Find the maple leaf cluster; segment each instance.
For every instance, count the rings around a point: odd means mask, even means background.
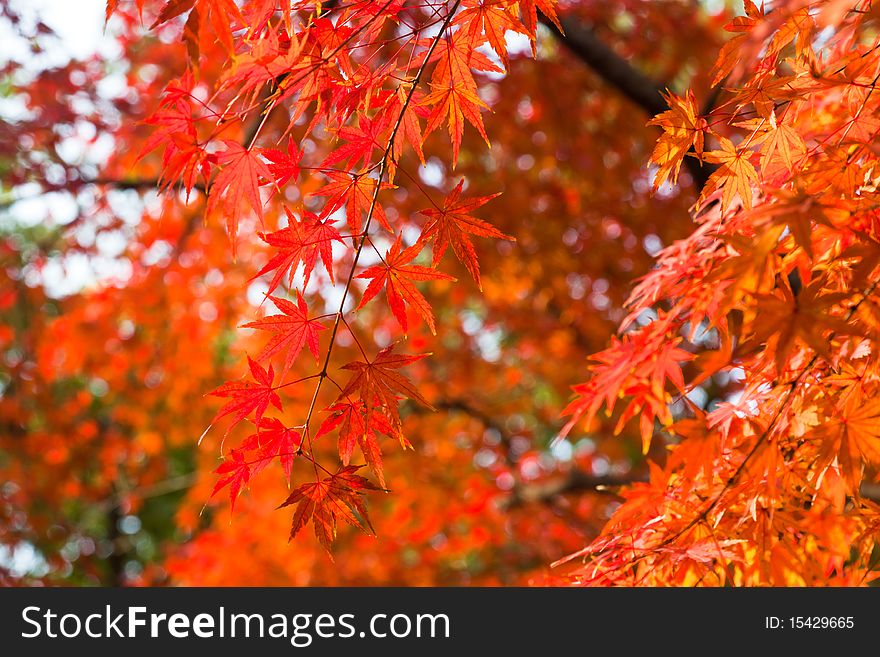
[[[772,13],[746,1],[746,14],[727,26],[736,35],[724,46],[714,69],[714,83],[721,86],[715,106],[702,111],[693,94],[667,96],[671,108],[650,121],[663,132],[652,155],[655,188],[678,184],[685,157],[699,160],[710,174],[694,209],[695,231],[660,253],[657,267],[641,279],[630,297],[621,337],[593,358],[589,380],[575,387],[568,427],[597,425],[600,408],[617,417],[617,430],[637,416],[646,452],[653,441],[665,442],[667,458],[651,467],[650,480],[623,492],[625,500],[597,540],[559,563],[582,561],[569,572],[576,582],[614,584],[757,584],[834,582],[853,585],[871,581],[880,507],[861,491],[880,477],[880,337],[877,311],[880,256],[876,185],[879,98],[875,92],[880,64],[871,11],[843,11],[843,3],[775,3]],[[704,409],[693,392],[730,375],[742,381],[730,394]]]
[[[256,431],[226,452],[213,493],[228,489],[232,504],[254,476],[273,460],[279,461],[288,480],[295,476],[295,464],[302,460],[308,482],[296,488],[285,504],[297,504],[291,537],[310,521],[321,544],[330,550],[338,516],[364,529],[371,527],[361,498],[364,491],[386,489],[380,442],[387,438],[407,448],[398,405],[407,398],[430,408],[430,403],[400,370],[425,357],[401,353],[396,342],[370,357],[349,314],[365,312],[382,292],[404,337],[412,331],[414,315],[434,334],[437,320],[419,284],[456,282],[456,278],[438,269],[448,248],[481,288],[475,238],[513,239],[472,214],[496,195],[468,199],[463,177],[440,203],[427,196],[420,233],[409,237],[383,207],[408,150],[424,164],[423,142],[445,124],[455,167],[467,123],[487,141],[475,73],[501,73],[508,60],[505,32],[518,32],[535,42],[537,28],[536,7],[531,1],[457,2],[412,5],[396,0],[359,2],[348,4],[252,0],[239,5],[228,0],[139,1],[139,12],[155,15],[151,30],[178,30],[190,57],[185,74],[167,86],[158,110],[146,122],[156,128],[143,153],[164,146],[161,180],[166,189],[178,183],[189,195],[198,184],[207,190],[207,215],[224,221],[235,258],[243,225],[275,223],[275,229],[257,231],[270,253],[253,280],[268,279],[262,296],[280,310],[242,326],[273,334],[260,352],[248,360],[250,376],[220,386],[210,394],[227,399],[210,424],[228,420],[225,436],[247,419]],[[222,44],[229,58],[207,102],[199,73],[206,44],[213,39]],[[289,113],[286,146],[263,143],[265,123],[282,108]],[[310,307],[316,290],[342,282],[341,301],[334,311],[318,315]],[[296,396],[312,385],[311,404],[300,422],[285,417],[284,396]],[[306,346],[319,365],[314,375],[288,380]],[[336,365],[341,333],[359,349],[362,359]],[[331,432],[337,432],[336,466],[319,454],[320,445]],[[308,156],[311,138],[330,138],[335,146],[321,158]],[[378,487],[353,474],[361,457],[378,481]],[[347,304],[362,279],[368,282],[353,310]],[[248,125],[242,140],[228,137],[230,127]],[[540,10],[555,20],[554,2],[546,2]],[[338,373],[351,372],[348,382],[337,381]],[[327,385],[338,388],[334,397],[326,396]],[[117,9],[117,3],[108,4],[108,17]],[[318,425],[316,413],[328,414]]]

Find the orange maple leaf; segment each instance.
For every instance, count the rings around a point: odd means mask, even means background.
[[[749,160],[753,152],[745,148],[740,150],[728,139],[724,137],[719,137],[721,149],[707,152],[704,157],[705,161],[720,164],[719,168],[711,174],[700,197],[705,199],[714,189],[722,188],[721,208],[723,213],[730,206],[735,196],[739,196],[745,209],[749,211],[752,207],[752,186],[757,185],[759,181],[757,172]]]
[[[501,59],[505,66],[509,65],[507,48],[505,35],[508,31],[526,34],[526,30],[519,24],[501,3],[493,3],[482,0],[465,0],[461,3],[464,8],[455,18],[452,25],[465,25],[472,45],[476,49],[487,41],[491,47]]]
[[[773,353],[777,369],[781,372],[799,341],[827,360],[831,360],[830,343],[825,333],[829,330],[845,334],[852,333],[854,329],[841,318],[832,314],[833,308],[848,296],[841,293],[823,293],[823,279],[816,278],[795,296],[788,285],[781,285],[775,294],[756,294],[757,307],[753,324],[754,335],[742,347],[744,352],[756,344],[767,343],[769,351]]]
[[[812,431],[808,436],[819,441],[820,449],[817,461],[820,466],[819,476],[824,476],[825,471],[836,462],[841,474],[846,481],[851,494],[858,494],[865,464],[875,466],[880,465],[880,399],[867,400],[857,395],[848,396],[840,412]]]
[[[660,165],[652,185],[656,191],[668,178],[674,186],[677,181],[681,165],[688,151],[693,147],[698,157],[702,155],[704,139],[704,132],[707,128],[705,120],[700,117],[693,93],[689,91],[686,97],[682,98],[670,93],[663,95],[671,109],[656,116],[647,124],[661,127],[663,132],[652,153],[650,160]]]

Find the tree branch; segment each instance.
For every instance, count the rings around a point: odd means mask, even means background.
[[[614,88],[652,117],[668,110],[669,106],[662,94],[665,86],[651,79],[619,55],[599,38],[591,28],[578,20],[570,17],[559,18],[564,33],[542,15],[540,20],[568,50],[586,64],[605,82]],[[692,157],[687,157],[684,162],[694,182],[695,187],[698,192],[702,190],[715,167]]]
[[[582,492],[592,492],[616,495],[616,488],[639,482],[645,481],[643,477],[632,475],[608,475],[598,476],[576,469],[570,471],[566,477],[560,478],[545,482],[530,484],[520,484],[513,489],[511,496],[502,502],[501,507],[504,511],[532,503],[546,503],[559,496],[567,493]]]
[[[562,44],[592,69],[598,76],[652,116],[670,109],[662,96],[663,86],[648,77],[625,60],[599,38],[590,27],[571,17],[563,17],[559,19],[564,31],[564,35],[552,22],[542,17],[542,21]]]
[[[880,483],[874,483],[866,481],[862,481],[860,488],[860,493],[862,497],[873,502],[880,503]]]
[[[607,475],[597,476],[578,469],[572,469],[565,476],[543,482],[528,484],[524,484],[518,480],[511,493],[499,506],[503,511],[534,503],[548,503],[558,496],[571,493],[592,492],[613,495],[617,494],[616,488],[646,481],[645,476],[634,473],[622,475]],[[515,467],[516,461],[511,453],[512,437],[506,428],[489,415],[466,401],[459,399],[441,399],[431,401],[433,406],[438,409],[459,412],[472,417],[498,433],[505,448],[507,463],[511,468]],[[880,483],[863,481],[860,488],[861,497],[872,502],[880,503]],[[414,406],[410,412],[421,413],[421,407]]]
[[[617,476],[613,475],[595,476],[580,470],[571,470],[566,477],[540,483],[521,485],[514,489],[513,494],[502,503],[502,508],[506,510],[531,503],[546,503],[558,496],[570,493],[587,492],[596,492],[610,494],[616,494],[615,488],[645,481],[644,477],[629,475]],[[861,498],[880,504],[880,484],[863,481],[860,488]]]
[[[503,444],[508,446],[511,442],[512,438],[507,430],[501,424],[484,412],[478,409],[466,401],[458,399],[443,399],[433,402],[434,407],[439,410],[444,410],[457,411],[470,416],[482,422],[486,428],[492,429],[498,433]]]
[[[73,183],[75,185],[94,185],[107,186],[122,190],[153,191],[158,191],[160,188],[160,181],[156,178],[126,179],[119,179],[100,177],[99,178],[78,180]],[[201,183],[195,183],[192,188],[202,193],[206,193],[206,187]]]

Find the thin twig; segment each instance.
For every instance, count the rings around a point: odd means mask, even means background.
[[[347,278],[330,336],[330,341],[314,392],[311,400],[303,427],[308,443],[309,453],[313,452],[310,424],[323,383],[328,374],[328,367],[335,344],[335,339],[343,319],[344,309],[362,250],[368,239],[368,234],[378,201],[378,196],[393,152],[395,139],[403,121],[416,89],[436,47],[453,18],[461,0],[456,0],[443,22],[437,35],[432,42],[420,67],[411,82],[411,86],[394,126],[388,138],[388,142],[378,167],[377,178],[364,226],[363,235],[358,244]]]

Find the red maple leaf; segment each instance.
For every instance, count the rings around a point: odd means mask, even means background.
[[[231,460],[225,460],[213,471],[220,476],[214,487],[211,497],[228,485],[230,488],[230,503],[233,511],[235,502],[243,486],[248,482],[250,475],[250,469],[248,464],[244,459],[243,453],[239,451],[233,451],[231,454]]]
[[[303,348],[306,344],[317,361],[319,357],[319,332],[327,328],[317,320],[308,318],[308,308],[302,295],[297,291],[297,305],[287,300],[273,296],[269,297],[283,314],[267,316],[260,320],[244,324],[243,327],[276,332],[257,357],[258,362],[271,357],[282,349],[288,349],[281,377],[287,372]]]
[[[167,89],[166,96],[160,108],[146,119],[143,123],[157,127],[145,143],[139,154],[139,158],[156,148],[160,146],[181,148],[196,143],[196,131],[192,114],[192,107],[188,97],[180,95],[169,98]]]
[[[421,210],[420,214],[427,216],[429,220],[422,233],[421,239],[434,238],[432,264],[436,267],[450,244],[459,261],[466,266],[480,289],[481,285],[478,262],[473,245],[468,235],[473,235],[510,240],[516,239],[503,233],[490,224],[474,217],[469,214],[500,194],[471,199],[460,200],[464,180],[463,178],[446,198],[442,210],[434,209]]]
[[[401,251],[401,237],[399,237],[387,252],[383,263],[369,268],[357,275],[357,278],[372,279],[365,291],[358,308],[359,309],[376,296],[384,286],[389,306],[403,329],[407,331],[406,302],[413,306],[426,322],[432,333],[436,333],[434,319],[429,303],[414,285],[413,281],[435,280],[457,280],[453,277],[429,267],[408,264],[418,256],[424,244],[420,242]]]
[[[420,402],[429,408],[433,408],[414,386],[411,381],[397,371],[401,368],[428,356],[429,354],[408,355],[394,353],[394,344],[381,350],[371,362],[358,361],[350,362],[341,368],[356,372],[341,392],[338,400],[344,400],[347,396],[356,392],[368,407],[372,407],[376,401],[387,406],[396,406],[397,394]]]
[[[332,404],[327,410],[333,412],[321,425],[316,435],[317,438],[339,427],[337,447],[343,465],[349,465],[355,446],[359,446],[367,463],[376,476],[381,486],[385,488],[385,482],[380,449],[377,434],[379,433],[400,439],[403,445],[409,445],[394,425],[394,421],[375,409],[366,408],[362,400],[355,402],[349,400]]]
[[[342,146],[330,153],[321,165],[321,168],[329,168],[339,164],[347,168],[353,168],[357,163],[362,161],[365,167],[372,161],[374,151],[384,149],[383,133],[389,128],[390,117],[380,114],[375,120],[359,115],[358,127],[350,126],[339,129],[338,136],[343,142]]]
[[[246,199],[262,222],[263,215],[259,187],[261,177],[270,180],[274,178],[266,163],[260,157],[260,149],[246,149],[234,140],[224,140],[227,149],[217,156],[221,169],[211,186],[209,207],[215,207],[222,197],[227,215],[227,230],[232,242],[234,255],[236,238],[241,211],[242,200]]]
[[[255,456],[248,457],[251,467],[251,475],[255,475],[265,468],[273,459],[278,458],[288,480],[290,479],[293,462],[299,450],[302,440],[301,433],[292,428],[285,426],[278,418],[267,418],[263,417],[256,426],[256,432],[246,438],[235,452],[256,452]]]
[[[348,465],[359,436],[363,435],[365,428],[363,416],[363,404],[347,401],[336,403],[325,409],[333,413],[321,424],[316,434],[316,439],[340,427],[337,445],[340,459],[344,465]]]
[[[210,424],[212,425],[225,416],[232,415],[233,419],[225,434],[226,436],[235,425],[254,412],[257,424],[270,404],[282,411],[281,401],[273,387],[274,371],[271,364],[266,371],[255,361],[248,356],[250,370],[255,382],[245,381],[239,381],[227,382],[208,394],[219,397],[227,397],[231,399],[217,412]]]
[[[338,517],[369,534],[373,532],[362,497],[364,491],[379,489],[364,477],[354,474],[360,468],[356,466],[347,466],[336,473],[322,480],[305,484],[295,489],[278,508],[296,504],[291,526],[290,539],[294,538],[311,519],[317,539],[329,554],[336,533],[336,521]]]
[[[259,277],[272,271],[275,271],[265,294],[270,295],[279,285],[287,272],[292,280],[300,263],[304,264],[304,280],[303,287],[307,286],[319,256],[332,283],[334,282],[332,248],[332,241],[343,242],[341,235],[332,225],[333,221],[328,219],[320,220],[313,213],[305,212],[302,221],[296,219],[295,215],[285,207],[289,222],[287,226],[276,232],[260,234],[261,239],[271,246],[275,247],[277,251],[253,278]]]
[[[195,4],[197,0],[168,0],[153,23],[151,24],[150,29],[154,29],[158,26],[190,10]]]
[[[160,108],[143,122],[155,128],[138,155],[138,160],[159,146],[164,146],[162,172],[159,179],[160,189],[166,189],[175,181],[182,180],[188,196],[195,184],[197,176],[201,173],[207,181],[210,171],[209,161],[213,156],[207,154],[199,143],[193,117],[192,90],[194,83],[191,73],[187,72],[179,81],[169,84],[164,91]]]
[[[263,156],[270,161],[268,167],[271,172],[277,186],[281,187],[289,181],[298,177],[300,169],[299,164],[303,156],[303,151],[296,148],[293,138],[289,138],[288,144],[286,152],[276,149],[266,149],[262,151]]]
[[[353,235],[361,234],[361,214],[368,215],[371,207],[376,185],[376,180],[362,174],[352,174],[345,172],[328,170],[323,173],[332,181],[313,193],[315,195],[329,197],[321,215],[326,216],[344,206],[346,211],[346,218]],[[392,232],[385,213],[377,201],[373,210],[373,215],[386,230]],[[381,189],[394,188],[389,183],[382,183]]]
[[[367,464],[376,477],[381,487],[386,488],[381,453],[378,438],[379,433],[392,437],[398,437],[404,445],[408,445],[400,431],[398,415],[395,408],[390,418],[376,409],[368,409],[365,423],[366,429],[358,438],[358,444],[363,454]]]
[[[149,29],[152,29],[181,15],[191,9],[198,11],[210,17],[211,32],[230,52],[234,50],[233,38],[230,23],[240,24],[244,23],[244,18],[234,0],[168,0]]]

